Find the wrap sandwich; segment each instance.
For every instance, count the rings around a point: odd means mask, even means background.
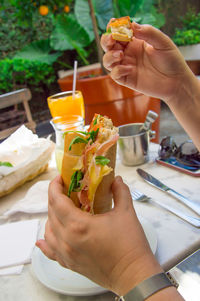
[[[65,141],[64,152],[61,175],[64,183],[65,192],[73,201],[77,207],[92,214],[104,213],[110,210],[112,206],[112,196],[111,187],[114,177],[114,172],[116,157],[116,149],[118,137],[118,128],[114,127],[110,118],[96,114],[95,115],[88,130],[84,132],[80,131],[69,131],[65,133]]]

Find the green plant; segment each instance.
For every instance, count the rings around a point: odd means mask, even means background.
[[[31,2],[15,0],[9,0],[16,8],[16,14],[18,17],[20,24],[34,24],[33,20],[36,13],[39,15],[38,8],[44,4],[48,7],[49,13],[41,18],[43,18],[44,22],[48,15],[52,20],[53,27],[48,37],[51,50],[59,51],[76,50],[76,51],[84,64],[89,64],[88,55],[89,57],[89,52],[87,48],[91,46],[95,38],[96,41],[96,48],[98,52],[98,58],[101,63],[102,59],[102,50],[99,41],[99,35],[106,31],[106,26],[111,17],[119,17],[125,15],[129,15],[140,23],[148,23],[158,27],[162,26],[164,23],[164,19],[163,15],[158,13],[155,6],[156,0],[107,0],[80,0],[62,1],[53,1],[47,0],[45,1]],[[29,51],[32,47],[32,46],[20,53],[20,57],[30,58]],[[64,4],[68,4],[70,8],[69,12],[65,13],[63,9]],[[27,13],[28,7],[30,8]]]
[[[181,18],[182,23],[183,27],[181,29],[176,27],[175,34],[173,37],[173,41],[175,42],[175,44],[179,46],[184,45],[190,45],[200,43],[200,13],[197,14],[193,11],[195,10],[190,9],[186,14],[185,16]]]
[[[157,0],[135,0],[133,1],[129,0],[123,1],[125,0],[113,0],[114,13],[115,17],[119,17],[128,15],[132,17],[133,17],[134,21],[135,21],[141,24],[149,24],[154,26],[158,28],[162,27],[165,23],[165,18],[163,14],[158,12],[156,4],[157,4]]]
[[[38,87],[41,83],[46,85],[47,87],[51,85],[55,80],[55,75],[53,67],[47,64],[36,61],[32,61],[23,59],[16,58],[14,59],[5,59],[0,61],[0,79],[1,77],[0,86],[0,93],[2,94],[13,90],[14,86],[19,85],[23,85],[27,82],[27,86]]]

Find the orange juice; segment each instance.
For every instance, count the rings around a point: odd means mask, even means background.
[[[68,91],[60,93],[59,93],[49,97],[47,99],[50,112],[51,112],[52,117],[64,116],[69,115],[78,115],[84,118],[85,118],[84,102],[83,97],[81,91],[75,91],[74,96],[72,91]]]

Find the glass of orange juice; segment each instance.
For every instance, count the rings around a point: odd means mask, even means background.
[[[61,172],[62,166],[62,162],[64,151],[64,133],[67,131],[83,131],[84,129],[84,121],[83,117],[76,115],[64,115],[62,116],[54,117],[50,122],[53,127],[55,131],[56,138],[55,155],[56,163],[58,171]]]
[[[66,91],[64,92],[58,93],[54,95],[50,96],[49,96],[47,100],[50,112],[53,118],[58,117],[60,117],[70,115],[78,115],[85,119],[85,113],[83,96],[81,92],[82,91]]]

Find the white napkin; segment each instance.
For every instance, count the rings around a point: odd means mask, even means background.
[[[31,255],[37,239],[38,232],[39,220],[35,218],[34,220],[30,220],[11,223],[0,226],[0,275],[4,275],[20,273],[22,270],[24,264],[31,262]]]
[[[23,269],[24,265],[18,265],[20,266],[16,266],[7,268],[0,268],[0,276],[16,275],[22,274],[21,273]]]
[[[11,207],[8,211],[4,212],[4,216],[9,216],[18,212],[22,212],[34,214],[35,213],[43,213],[48,211],[48,188],[50,181],[48,180],[44,180],[46,181],[40,181],[36,183],[29,189],[24,198],[20,200]]]

